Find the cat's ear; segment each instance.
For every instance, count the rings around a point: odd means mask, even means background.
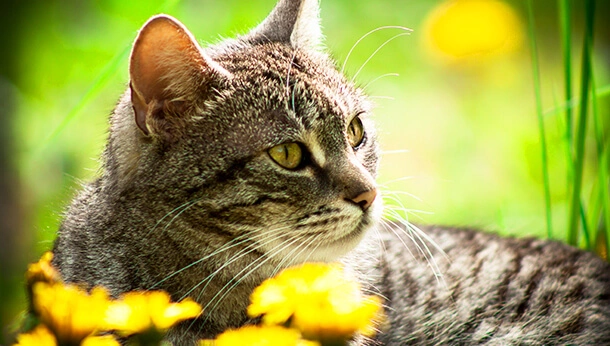
[[[192,35],[178,20],[166,15],[157,15],[144,24],[138,35],[133,47],[130,60],[130,78],[131,98],[135,115],[136,125],[146,134],[168,130],[172,123],[180,123],[180,119],[171,119],[179,116],[185,102],[189,101],[195,93],[199,91],[214,79],[231,76],[228,72],[208,57],[204,53]]]
[[[293,48],[315,50],[322,50],[323,36],[321,30],[319,12],[319,0],[280,0],[269,16],[259,25],[250,32],[246,37],[256,42],[279,42],[290,44]]]

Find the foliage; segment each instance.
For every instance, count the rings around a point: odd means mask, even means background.
[[[610,211],[609,204],[610,186],[608,158],[608,142],[607,138],[610,127],[606,128],[597,105],[599,96],[595,87],[593,68],[593,45],[595,1],[591,0],[585,1],[584,26],[584,37],[582,43],[580,94],[578,106],[572,95],[572,62],[571,49],[572,45],[571,18],[571,6],[569,1],[559,0],[564,71],[565,119],[563,124],[565,136],[567,177],[567,189],[569,196],[567,218],[567,236],[564,240],[571,245],[583,247],[596,252],[602,257],[608,260],[608,242],[610,231]],[[531,49],[534,72],[535,87],[541,142],[547,223],[547,231],[550,237],[554,234],[551,220],[552,206],[550,195],[550,187],[545,129],[542,109],[541,90],[538,68],[537,43],[534,27],[535,23],[532,0],[528,0],[528,5]],[[596,171],[589,181],[593,184],[589,189],[590,198],[586,198],[584,170],[588,161]],[[594,139],[596,144],[594,154],[586,155],[585,142],[589,138]],[[573,119],[573,112],[578,107],[577,119]],[[592,119],[594,123],[593,129],[587,125]]]

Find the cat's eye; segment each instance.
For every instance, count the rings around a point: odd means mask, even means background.
[[[364,130],[362,122],[357,115],[350,123],[347,130],[347,137],[350,145],[355,149],[359,147],[362,143],[364,139]]]
[[[296,143],[285,143],[275,146],[268,150],[269,156],[278,164],[283,167],[287,169],[297,169],[303,160],[303,151],[300,145]]]

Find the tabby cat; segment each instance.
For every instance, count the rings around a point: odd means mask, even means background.
[[[129,290],[162,289],[169,291],[175,301],[189,296],[201,303],[205,311],[199,319],[179,325],[168,333],[168,340],[177,345],[188,345],[200,338],[211,338],[223,330],[252,322],[245,314],[249,294],[255,286],[284,267],[307,261],[343,261],[368,292],[374,292],[384,298],[390,325],[373,340],[359,338],[353,343],[396,345],[477,345],[610,345],[610,266],[591,254],[555,242],[505,238],[469,230],[401,225],[380,221],[381,203],[375,184],[379,152],[371,117],[371,106],[363,92],[341,75],[321,44],[318,0],[281,0],[269,16],[248,34],[202,49],[185,27],[173,18],[162,15],[151,18],[139,32],[130,57],[130,86],[114,110],[100,178],[84,186],[68,209],[54,248],[54,263],[67,281],[106,286],[114,296]]]

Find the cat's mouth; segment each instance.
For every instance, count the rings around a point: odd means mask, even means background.
[[[335,215],[305,223],[298,224],[294,231],[303,230],[294,234],[288,234],[284,235],[284,241],[288,242],[296,237],[301,238],[297,246],[302,248],[297,254],[293,260],[297,262],[316,261],[328,262],[336,260],[350,251],[358,245],[366,233],[374,223],[377,212],[370,210],[359,214],[358,216],[352,215]]]

